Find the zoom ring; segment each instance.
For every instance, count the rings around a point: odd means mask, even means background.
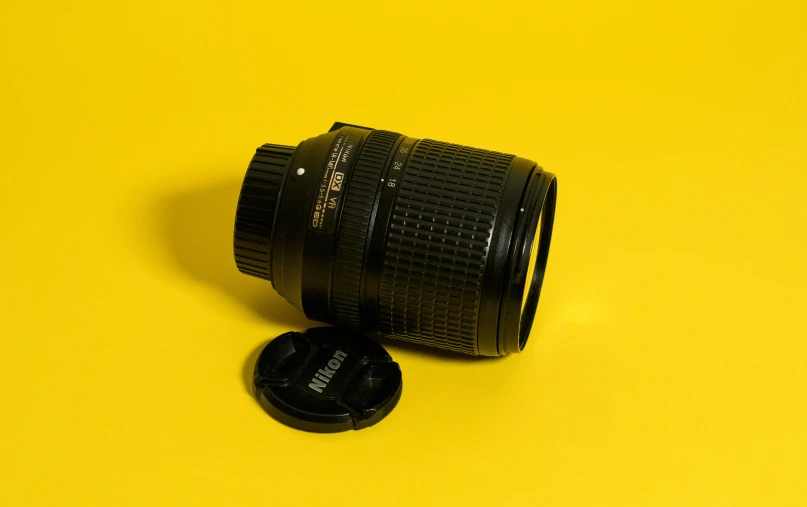
[[[509,168],[515,156],[430,140],[422,140],[416,147],[405,169],[393,209],[386,241],[379,291],[379,331],[399,339],[471,354],[478,353],[476,346],[479,310],[483,278],[494,222]]]
[[[295,147],[265,144],[258,148],[249,165],[243,184],[237,207],[234,240],[234,251],[237,268],[243,273],[268,280],[272,280],[269,266],[270,246],[272,226],[282,184],[289,162],[293,155]]]
[[[336,247],[331,312],[337,325],[360,328],[360,309],[361,277],[365,248],[368,238],[374,202],[378,193],[378,185],[388,157],[400,135],[393,132],[374,130],[369,135],[360,153],[349,181],[342,211],[338,242]]]

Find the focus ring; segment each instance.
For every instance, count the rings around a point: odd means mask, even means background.
[[[379,330],[383,333],[404,340],[471,354],[477,354],[477,326],[482,284],[492,232],[501,194],[514,156],[506,154],[429,140],[423,140],[418,144],[405,168],[391,216],[384,254],[379,291]]]
[[[234,253],[237,267],[243,273],[271,281],[271,272],[269,267],[270,247],[272,232],[272,226],[283,180],[286,174],[288,165],[294,153],[295,147],[265,144],[258,148],[249,165],[242,187],[237,207],[234,237]]]
[[[360,328],[360,311],[361,277],[365,248],[368,238],[375,199],[378,194],[378,185],[388,157],[400,135],[393,132],[374,130],[369,134],[352,171],[344,200],[339,229],[339,234],[335,256],[331,311],[337,325]]]

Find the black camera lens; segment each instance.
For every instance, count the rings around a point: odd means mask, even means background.
[[[525,347],[534,319],[548,257],[557,192],[556,176],[541,169],[535,162],[512,155],[338,123],[329,132],[302,142],[296,147],[267,144],[259,147],[247,170],[237,208],[234,239],[236,264],[241,272],[272,281],[274,289],[309,318],[439,348],[470,354],[496,356],[519,351]]]

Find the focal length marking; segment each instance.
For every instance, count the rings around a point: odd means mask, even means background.
[[[355,135],[348,132],[342,132],[337,136],[329,153],[319,186],[316,191],[310,223],[310,228],[318,231],[331,232],[334,226],[336,211],[339,201],[344,192],[342,192],[346,171],[350,167],[351,159],[355,151],[355,147],[358,141]]]
[[[322,393],[324,388],[328,385],[336,371],[341,367],[342,363],[346,358],[347,354],[340,350],[337,350],[324,368],[320,368],[314,375],[311,382],[308,386],[311,389],[319,393]]]

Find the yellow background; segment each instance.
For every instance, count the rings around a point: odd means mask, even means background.
[[[306,505],[807,506],[807,339],[805,316],[807,193],[807,18],[802,1],[610,2],[163,2],[5,2],[0,15],[1,221],[0,504],[11,506]],[[325,131],[336,120],[513,153],[536,160],[559,176],[559,205],[548,274],[532,340],[524,353],[499,360],[471,360],[389,345],[406,379],[403,399],[387,420],[370,430],[327,436],[303,433],[273,422],[250,396],[246,382],[258,349],[273,335],[310,325],[264,282],[238,274],[231,257],[231,230],[238,189],[252,150],[263,142],[292,144]]]

